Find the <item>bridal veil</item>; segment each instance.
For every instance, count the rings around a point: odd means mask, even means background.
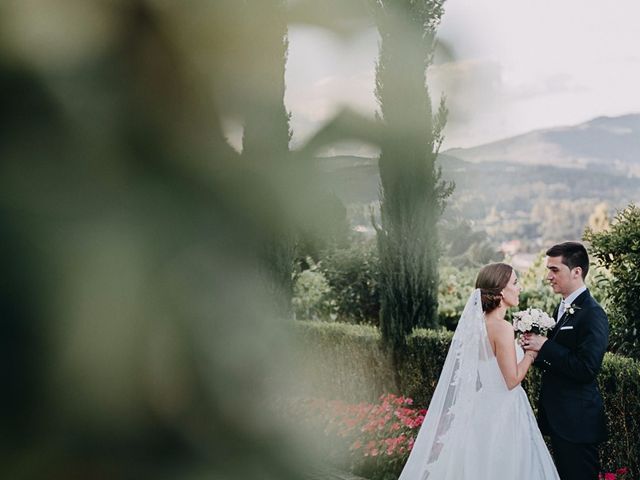
[[[486,360],[493,355],[486,331],[481,303],[480,289],[476,289],[471,295],[460,318],[436,388],[429,406],[425,419],[413,446],[412,452],[400,476],[400,480],[425,480],[430,479],[436,465],[441,467],[453,460],[454,450],[452,443],[458,434],[462,434],[470,423],[475,398],[483,386],[478,366],[481,359]]]

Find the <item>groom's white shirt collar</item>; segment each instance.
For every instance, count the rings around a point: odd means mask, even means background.
[[[564,299],[564,305],[567,307],[573,304],[577,297],[585,291],[587,290],[587,286],[583,285],[568,296]]]

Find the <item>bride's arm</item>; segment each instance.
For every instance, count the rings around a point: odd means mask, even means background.
[[[488,333],[495,349],[495,353],[499,367],[509,390],[513,389],[520,384],[535,359],[536,355],[534,352],[526,351],[524,356],[520,362],[517,362],[515,347],[513,328],[507,321],[494,324]]]

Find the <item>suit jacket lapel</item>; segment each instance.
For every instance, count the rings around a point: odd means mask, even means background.
[[[576,307],[581,307],[584,303],[590,296],[590,293],[588,289],[587,289],[578,296],[571,305],[578,306]]]
[[[574,306],[580,308],[590,295],[588,288],[578,296],[570,305],[566,307],[565,311],[560,319],[558,319],[556,324],[550,333],[548,337],[551,340],[553,340],[562,326],[569,321],[568,315],[570,306]],[[554,311],[554,318],[556,317],[559,309],[559,304]]]

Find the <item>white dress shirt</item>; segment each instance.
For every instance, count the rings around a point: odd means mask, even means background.
[[[571,306],[578,296],[588,289],[585,285],[584,285],[579,288],[573,292],[564,299],[562,301],[559,307],[557,318],[557,321],[561,319],[567,307]]]

